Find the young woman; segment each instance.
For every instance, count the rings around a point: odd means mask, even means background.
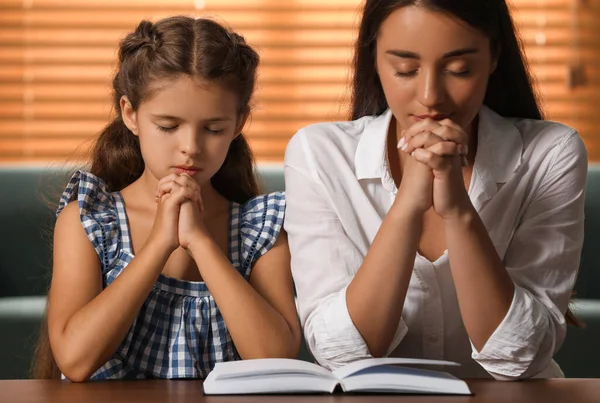
[[[288,234],[301,320],[307,343],[318,362],[330,369],[366,357],[387,355],[451,360],[463,365],[448,370],[462,377],[492,377],[509,380],[537,376],[563,376],[552,357],[565,338],[568,302],[576,277],[583,237],[583,213],[587,163],[586,149],[575,129],[543,119],[506,1],[366,0],[354,58],[352,121],[317,124],[300,130],[289,143],[285,159],[287,212],[285,228]]]

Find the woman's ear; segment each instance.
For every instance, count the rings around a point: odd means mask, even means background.
[[[236,126],[233,139],[237,138],[242,132],[243,129],[249,117],[249,113],[245,113],[245,114],[241,116]]]
[[[138,136],[138,132],[137,115],[136,111],[134,110],[127,96],[122,96],[120,100],[121,117],[126,126],[134,135]]]

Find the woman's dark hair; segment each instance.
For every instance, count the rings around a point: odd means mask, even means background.
[[[238,121],[243,122],[250,113],[250,103],[254,91],[259,57],[240,35],[209,19],[196,19],[184,16],[176,16],[163,19],[155,23],[143,20],[133,32],[127,35],[120,43],[117,71],[113,80],[113,106],[116,116],[101,132],[92,149],[90,172],[104,180],[111,192],[122,190],[141,176],[145,167],[138,139],[125,125],[121,116],[120,99],[126,95],[135,111],[152,93],[156,87],[155,83],[164,80],[171,80],[184,76],[220,85],[236,94],[238,98]],[[225,198],[241,203],[260,193],[255,174],[255,164],[251,150],[244,135],[240,133],[231,144],[222,167],[211,179],[212,186]],[[35,351],[31,374],[36,378],[57,378],[60,374],[53,357],[47,332],[47,317],[45,317]]]
[[[533,85],[528,65],[523,53],[521,44],[505,0],[366,0],[354,52],[351,109],[352,120],[369,115],[378,115],[384,112],[388,107],[375,64],[377,39],[381,25],[390,14],[399,8],[414,5],[455,17],[489,37],[492,54],[498,57],[497,68],[490,77],[485,97],[484,104],[502,116],[541,119],[543,114],[538,103],[538,97]]]

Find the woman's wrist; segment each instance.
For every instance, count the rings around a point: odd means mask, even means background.
[[[392,206],[388,212],[387,217],[395,221],[403,223],[403,224],[416,223],[420,225],[422,222],[424,212],[408,203],[404,203],[400,200],[396,199]]]
[[[472,204],[468,201],[461,206],[458,206],[450,212],[445,214],[441,217],[446,225],[456,226],[457,225],[470,225],[478,214]]]
[[[390,212],[393,210],[396,215],[401,216],[401,215],[413,217],[417,217],[421,218],[426,211],[432,206],[428,203],[423,200],[419,200],[407,190],[403,189],[401,185],[397,192],[396,196],[392,205]],[[425,206],[429,204],[426,208]]]

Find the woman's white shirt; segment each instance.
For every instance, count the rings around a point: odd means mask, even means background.
[[[533,376],[557,377],[563,374],[552,358],[564,340],[566,329],[564,316],[576,278],[583,240],[583,214],[588,155],[582,140],[574,129],[555,122],[504,118],[484,106],[479,113],[478,146],[468,194],[515,285],[513,300],[509,312],[480,352],[470,342],[461,318],[447,253],[432,262],[417,254],[400,323],[388,351],[389,356],[441,359],[460,362],[462,367],[447,370],[461,377],[494,377],[498,379],[516,379]],[[388,109],[383,115],[346,122],[316,124],[300,130],[289,143],[284,157],[287,207],[285,224],[292,257],[292,270],[298,296],[298,308],[308,347],[321,365],[333,369],[356,360],[371,357],[366,344],[350,318],[345,301],[346,289],[360,267],[397,191],[386,159],[386,138],[392,114]]]

